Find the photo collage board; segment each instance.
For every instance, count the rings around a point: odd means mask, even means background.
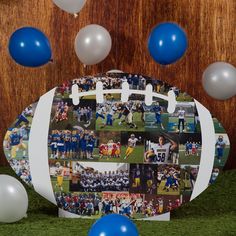
[[[49,168],[52,186],[58,206],[65,210],[78,215],[95,219],[107,214],[114,213],[125,215],[133,219],[140,219],[160,215],[179,207],[190,200],[199,169],[202,142],[200,124],[194,99],[186,93],[161,81],[140,75],[123,74],[104,74],[96,76],[87,76],[64,83],[56,89],[52,107],[48,141]],[[31,124],[37,102],[24,110],[7,133],[4,140],[4,151],[12,167],[16,172],[26,183],[31,184],[30,168],[28,160],[28,143]],[[97,103],[95,94],[81,97],[79,103],[75,105],[71,97],[73,85],[77,85],[79,92],[84,93],[96,90],[97,82],[102,82],[104,91],[114,89],[121,90],[123,82],[127,82],[131,90],[145,90],[147,85],[151,84],[154,92],[165,95],[171,90],[175,93],[177,104],[174,113],[168,113],[168,101],[160,98],[153,98],[153,105],[147,106],[143,95],[131,94],[127,102],[121,102],[121,93],[105,93],[103,103]],[[210,183],[214,183],[225,162],[229,149],[229,141],[220,123],[214,117],[214,122],[216,133],[216,151],[214,167]]]

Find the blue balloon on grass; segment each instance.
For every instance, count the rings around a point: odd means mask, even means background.
[[[185,53],[187,49],[188,45],[188,41],[187,36],[183,29],[181,27],[174,23],[163,23],[156,26],[151,33],[148,42],[148,48],[151,55],[157,63],[161,64],[162,65],[168,65],[173,63],[180,59]]]
[[[9,42],[9,51],[12,58],[19,64],[23,66],[30,67],[38,67],[43,65],[47,63],[51,60],[52,54],[50,43],[47,37],[46,37],[44,33],[37,29],[32,27],[24,27],[17,30],[12,34],[10,39]]]
[[[92,227],[90,231],[88,236],[138,236],[139,234],[137,229],[134,223],[126,217],[121,215],[116,214],[112,214],[103,217],[96,222],[95,223]]]

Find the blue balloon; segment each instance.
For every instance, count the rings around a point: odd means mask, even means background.
[[[139,234],[137,229],[134,223],[126,217],[121,215],[116,214],[112,214],[103,217],[96,222],[95,223],[92,227],[89,233],[89,236],[138,236]]]
[[[19,64],[23,66],[30,67],[38,67],[43,65],[47,63],[51,60],[52,54],[50,43],[47,37],[39,30],[35,28],[29,27],[24,27],[15,31],[12,35],[9,41],[9,51],[12,58]]]
[[[151,34],[148,41],[148,48],[152,57],[153,57],[156,62],[162,65],[166,65],[171,64],[175,62],[181,58],[185,53],[187,49],[188,45],[188,41],[187,36],[183,29],[181,27],[174,23],[163,23],[156,26],[151,33]]]

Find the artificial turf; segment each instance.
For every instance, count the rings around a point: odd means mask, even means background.
[[[236,170],[224,172],[218,179],[215,184],[210,187],[201,195],[191,202],[172,212],[171,222],[150,222],[136,221],[137,226],[141,236],[156,236],[160,235],[187,236],[189,235],[194,236],[212,236],[221,236],[236,235],[236,187],[235,183],[236,179]],[[27,187],[29,198],[29,204],[28,217],[17,223],[11,224],[0,224],[0,236],[20,236],[45,235],[49,236],[68,235],[72,235],[87,236],[89,228],[90,228],[94,221],[90,220],[72,219],[61,219],[57,218],[57,208],[51,204]],[[13,172],[8,168],[0,168],[0,174],[8,174],[13,175]]]

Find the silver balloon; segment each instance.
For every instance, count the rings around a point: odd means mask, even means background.
[[[202,81],[205,91],[212,97],[219,100],[225,100],[235,95],[236,95],[236,68],[230,64],[223,62],[217,62],[212,64],[205,70],[205,71],[203,75],[203,81]]]
[[[82,9],[86,2],[86,0],[53,0],[54,3],[60,8],[65,11],[69,13],[74,14],[78,13]]]
[[[117,69],[113,69],[111,70],[110,70],[106,73],[111,73],[109,74],[116,73],[125,73],[122,71]]]
[[[26,191],[23,185],[16,179],[10,176],[4,175],[0,175],[0,222],[5,223],[11,223],[16,222],[20,220],[25,217],[26,217],[26,213],[28,208],[28,196]]]
[[[99,25],[93,24],[85,27],[80,30],[76,37],[75,42],[75,50],[77,55],[81,62],[85,65],[92,65],[97,64],[103,60],[107,57],[111,49],[112,44],[112,40],[110,35],[108,31],[103,27]]]

